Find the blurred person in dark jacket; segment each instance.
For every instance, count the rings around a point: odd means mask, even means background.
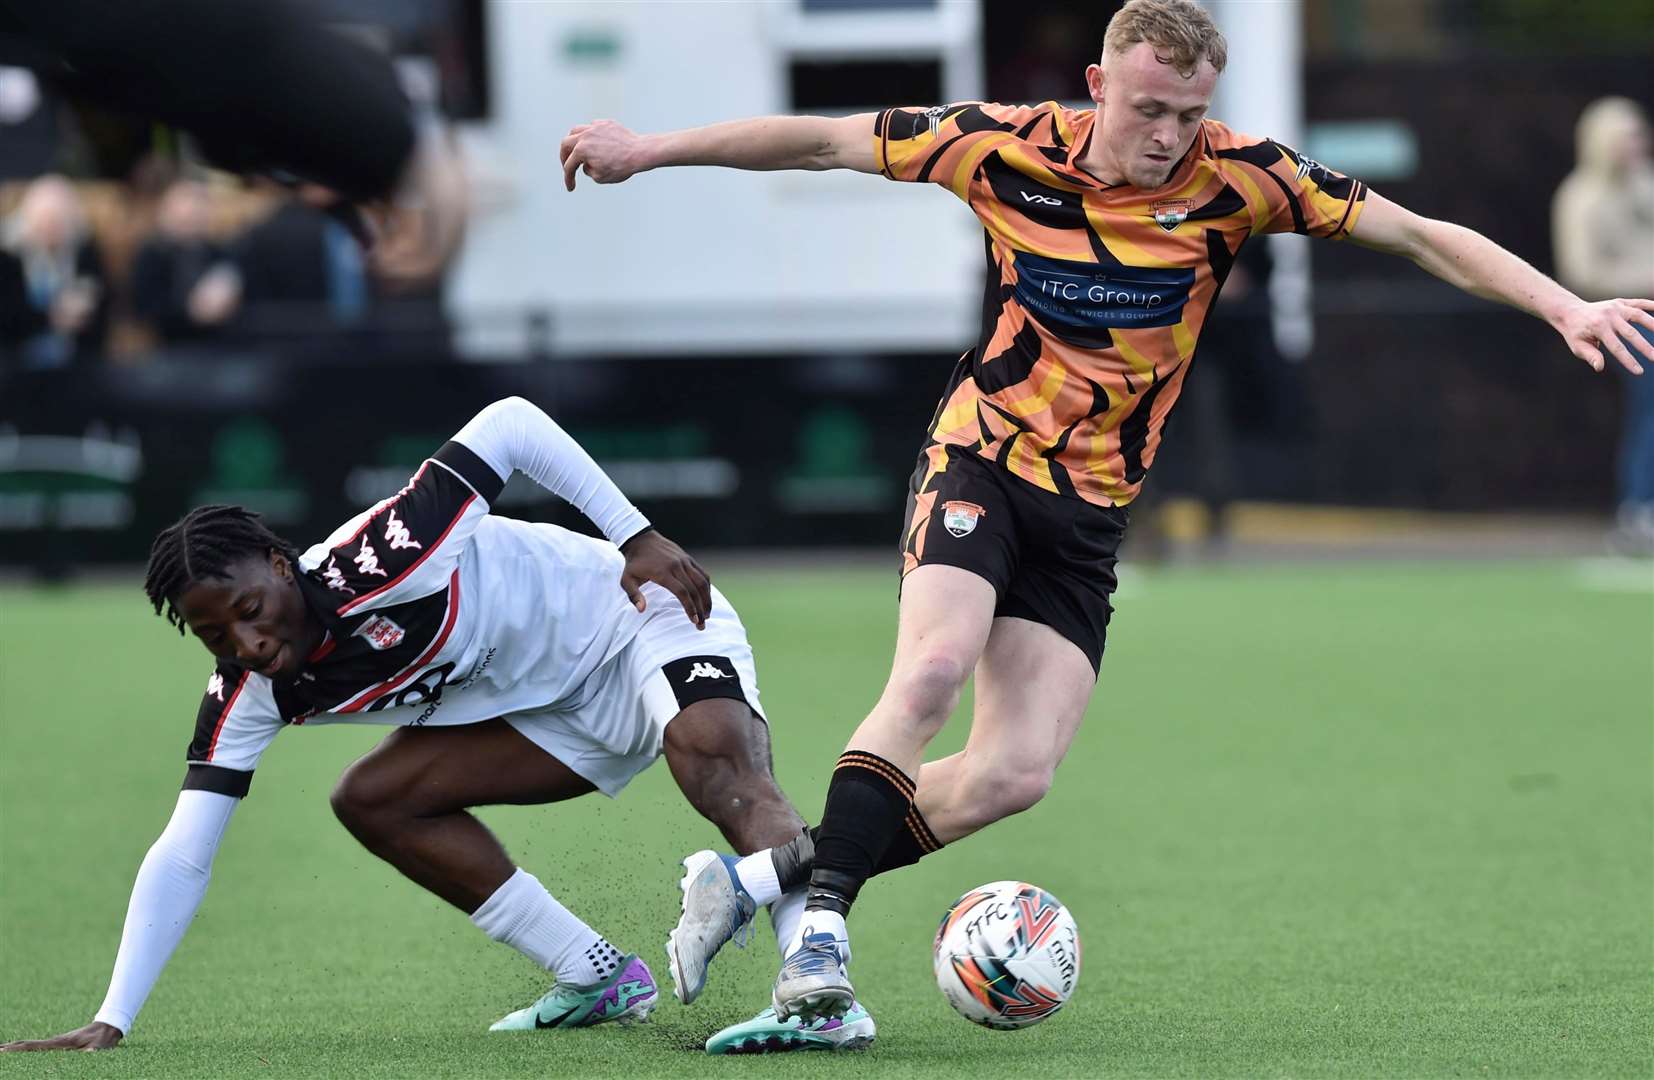
[[[416,119],[387,57],[326,26],[310,8],[283,0],[233,4],[217,0],[127,0],[119,5],[92,0],[53,0],[49,3],[0,0],[0,64],[27,67],[56,92],[140,118],[165,122],[193,134],[214,164],[231,171],[314,183],[329,190],[329,211],[371,249],[377,272],[385,278],[420,283],[435,280],[460,241],[466,208],[463,177],[449,136],[431,118]]]
[[[1654,295],[1654,151],[1647,117],[1636,103],[1624,97],[1608,97],[1595,101],[1584,110],[1576,126],[1577,164],[1554,195],[1552,218],[1557,278],[1586,299]],[[1654,554],[1654,381],[1628,378],[1618,468],[1618,503],[1615,545],[1631,554]],[[1652,341],[1654,334],[1641,330]]]
[[[311,339],[362,325],[372,307],[373,286],[362,251],[343,224],[303,200],[282,199],[268,216],[250,226],[232,245],[232,253],[242,281],[242,311],[238,327],[248,337],[275,342]]]
[[[200,179],[188,177],[172,181],[163,194],[158,208],[155,233],[141,246],[133,266],[131,284],[136,315],[148,324],[162,343],[177,344],[205,340],[219,335],[239,307],[242,291],[241,278],[224,246],[212,236],[212,197],[210,187]]]
[[[0,267],[0,323],[7,348],[23,368],[56,368],[93,358],[100,354],[108,320],[108,287],[100,255],[89,235],[85,212],[78,193],[66,179],[54,174],[32,181],[4,228],[4,267]]]

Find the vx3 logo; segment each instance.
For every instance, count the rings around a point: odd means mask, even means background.
[[[1024,191],[1019,191],[1025,202],[1051,206],[1059,206],[1063,205],[1062,201],[1056,198],[1038,194],[1034,194]]]

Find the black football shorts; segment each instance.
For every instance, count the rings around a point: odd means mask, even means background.
[[[932,443],[922,452],[911,482],[903,533],[903,576],[922,565],[948,565],[971,571],[994,585],[998,598],[996,617],[1016,617],[1048,625],[1085,652],[1095,671],[1099,668],[1112,609],[1110,598],[1117,586],[1116,563],[1129,515],[1124,507],[1105,507],[1043,490],[966,447]]]

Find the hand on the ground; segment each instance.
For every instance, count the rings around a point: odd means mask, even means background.
[[[687,615],[698,629],[703,629],[712,605],[710,577],[701,566],[678,545],[651,528],[624,543],[621,549],[626,561],[620,583],[628,598],[640,612],[645,610],[646,602],[641,590],[643,582],[652,581],[671,591],[681,602]]]
[[[16,1041],[0,1044],[0,1052],[55,1050],[72,1050],[89,1051],[113,1048],[122,1040],[123,1034],[119,1029],[108,1024],[95,1021],[78,1029],[49,1039]]]
[[[645,169],[641,149],[643,139],[615,121],[599,120],[589,124],[578,125],[561,141],[559,151],[567,190],[574,191],[577,170],[583,171],[596,182],[602,184],[619,183]]]
[[[1623,367],[1634,374],[1642,374],[1642,361],[1654,365],[1654,340],[1649,335],[1654,333],[1654,299],[1616,299],[1592,303],[1582,303],[1571,308],[1560,317],[1556,329],[1561,333],[1573,354],[1599,372],[1606,368],[1608,353]]]

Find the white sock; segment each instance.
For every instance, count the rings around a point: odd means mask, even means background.
[[[802,886],[782,895],[770,905],[770,914],[775,932],[777,946],[783,961],[790,952],[790,948],[798,937],[798,927],[803,915],[808,889]]]
[[[791,939],[787,953],[791,952],[802,946],[804,937],[813,934],[830,933],[838,943],[842,962],[848,965],[850,958],[850,946],[844,917],[836,912],[828,910],[811,910],[803,912],[795,937]]]
[[[545,969],[553,972],[559,982],[587,986],[611,975],[623,956],[610,943],[556,900],[533,875],[519,868],[469,918],[491,938],[509,945]]]
[[[765,850],[740,858],[735,865],[735,874],[741,885],[760,907],[774,903],[782,894],[770,850]]]

